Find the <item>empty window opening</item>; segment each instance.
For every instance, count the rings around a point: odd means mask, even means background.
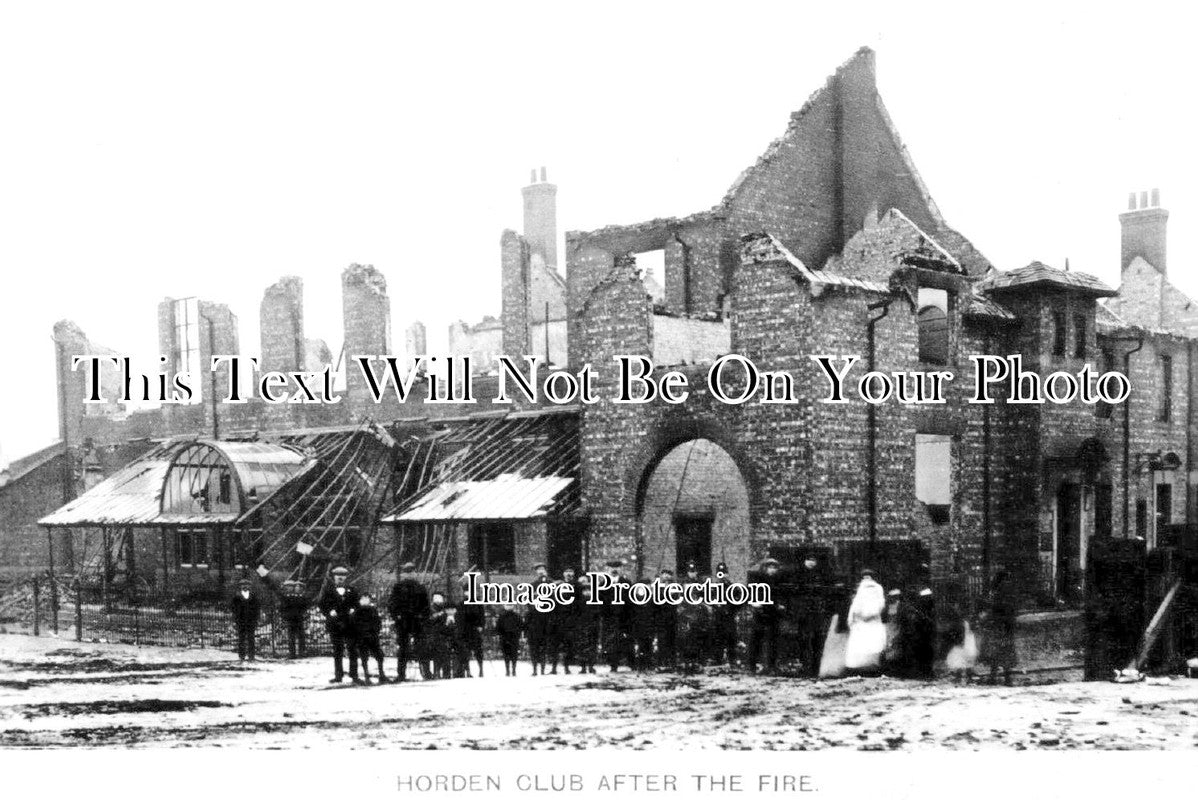
[[[915,498],[925,505],[931,522],[935,525],[948,524],[951,501],[951,437],[945,435],[917,434],[915,444]]]
[[[468,546],[468,559],[473,569],[491,573],[516,574],[516,535],[514,526],[510,523],[487,523],[471,525]]]
[[[647,292],[651,297],[655,305],[664,304],[665,294],[664,290],[665,282],[665,254],[664,249],[658,249],[635,254],[636,265]]]
[[[1066,315],[1062,312],[1053,312],[1052,316],[1053,326],[1053,340],[1052,355],[1063,357],[1066,353],[1067,330],[1066,327]]]
[[[183,567],[207,567],[210,561],[210,541],[206,531],[197,529],[180,529],[178,536],[178,566]]]
[[[949,353],[948,295],[946,290],[922,287],[918,291],[919,359],[923,363],[943,365],[948,363]]]
[[[1160,355],[1161,389],[1160,402],[1158,414],[1158,420],[1164,422],[1171,421],[1173,385],[1173,358],[1169,355]]]
[[[1103,349],[1102,354],[1102,368],[1103,372],[1111,372],[1116,370],[1116,357],[1114,351],[1109,349]],[[1112,404],[1101,401],[1095,404],[1095,414],[1100,418],[1106,419],[1111,418],[1114,406]]]

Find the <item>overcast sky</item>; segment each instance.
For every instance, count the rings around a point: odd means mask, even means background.
[[[500,231],[521,225],[520,192],[531,167],[545,165],[559,189],[559,223],[565,231],[708,209],[786,126],[789,115],[862,44],[875,48],[883,98],[943,214],[1002,269],[1039,259],[1118,281],[1118,221],[1128,190],[1159,186],[1170,217],[1169,276],[1196,297],[1198,194],[1193,138],[1194,26],[1181,12],[1140,2],[1115,6],[991,3],[983,14],[966,3],[826,3],[846,10],[815,12],[809,3],[630,3],[395,3],[30,3],[0,7],[0,351],[8,378],[0,398],[0,461],[52,443],[57,434],[51,329],[56,319],[71,318],[96,342],[145,359],[157,354],[156,303],[164,297],[195,295],[229,304],[240,319],[242,353],[258,354],[257,311],[263,289],[285,273],[304,278],[307,334],[341,347],[339,272],[351,262],[372,263],[388,278],[397,353],[405,326],[418,317],[430,327],[430,350],[444,346],[449,322],[498,312]]]

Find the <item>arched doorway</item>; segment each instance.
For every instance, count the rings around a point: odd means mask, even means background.
[[[729,453],[712,440],[697,438],[675,445],[645,474],[639,516],[644,574],[652,575],[662,568],[673,568],[680,576],[686,562],[693,559],[701,574],[709,575],[720,560],[727,564],[732,580],[746,580],[749,564],[749,494],[742,473]]]

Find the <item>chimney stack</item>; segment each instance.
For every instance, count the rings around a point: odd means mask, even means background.
[[[1168,211],[1160,207],[1160,189],[1154,188],[1150,191],[1130,192],[1128,202],[1128,210],[1119,215],[1122,233],[1121,242],[1121,268],[1125,269],[1137,257],[1141,257],[1159,271],[1162,275],[1166,274],[1166,230]]]
[[[556,191],[556,185],[547,182],[546,167],[540,167],[540,182],[537,182],[537,169],[532,168],[532,182],[522,189],[524,204],[524,215],[523,234],[528,243],[532,255],[541,257],[546,265],[553,269],[557,269]]]

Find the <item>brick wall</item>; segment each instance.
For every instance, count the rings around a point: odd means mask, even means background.
[[[655,314],[652,318],[653,360],[659,366],[664,367],[680,364],[691,364],[710,361],[731,351],[731,331],[729,322],[704,320]]]
[[[344,334],[344,345],[346,356],[346,395],[342,402],[351,418],[355,420],[367,417],[377,418],[395,411],[388,406],[398,406],[394,401],[374,404],[369,394],[365,379],[352,357],[359,356],[393,354],[391,336],[391,312],[386,280],[380,271],[369,265],[352,264],[342,272],[342,299]]]
[[[260,367],[262,371],[291,371],[304,369],[307,361],[306,354],[307,346],[304,333],[303,300],[303,284],[300,278],[292,276],[282,278],[265,290],[260,306]]]

